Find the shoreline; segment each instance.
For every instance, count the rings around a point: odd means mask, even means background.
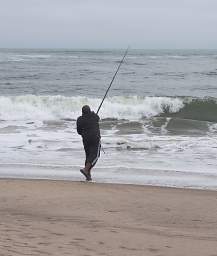
[[[171,187],[187,189],[195,189],[204,190],[217,191],[217,176],[211,172],[206,173],[185,171],[185,168],[181,171],[152,169],[147,168],[141,169],[135,169],[129,168],[126,170],[123,168],[117,171],[115,168],[107,169],[103,169],[101,164],[92,172],[93,182],[107,184],[105,183],[114,184],[124,184],[148,186]],[[17,163],[13,164],[0,164],[0,179],[17,179],[40,180],[57,180],[82,181],[84,179],[79,170],[81,166],[79,165],[73,166],[69,165],[65,166],[60,165],[56,166],[46,165],[46,166],[26,164],[22,165]]]
[[[183,187],[168,185],[158,185],[134,183],[108,182],[107,181],[103,182],[99,181],[95,181],[93,180],[88,182],[84,180],[80,179],[70,179],[64,178],[66,179],[56,178],[52,178],[54,179],[48,178],[37,178],[12,177],[0,177],[0,182],[3,181],[18,181],[35,182],[33,181],[40,182],[65,182],[78,184],[83,183],[96,184],[100,186],[101,185],[121,186],[144,187],[151,188],[168,189],[183,190],[198,191],[217,192],[217,188],[207,188],[193,187],[187,186]]]
[[[217,215],[217,191],[172,188],[121,184],[108,184],[89,182],[7,179],[0,179],[0,254],[6,256],[13,255],[86,255],[90,256],[101,255],[108,256],[113,255],[128,256],[154,255],[181,256],[185,255],[198,256],[215,256],[217,251]]]

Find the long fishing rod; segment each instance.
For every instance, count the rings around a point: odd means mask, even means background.
[[[111,88],[113,82],[122,64],[128,52],[129,48],[129,46],[126,50],[124,55],[118,66],[118,67],[110,83],[108,88],[107,89],[105,94],[98,108],[97,113],[97,115],[99,111],[108,93],[110,88]]]

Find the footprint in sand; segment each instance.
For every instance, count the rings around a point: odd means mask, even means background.
[[[159,252],[159,249],[153,248],[148,248],[149,251],[155,253],[155,252]]]

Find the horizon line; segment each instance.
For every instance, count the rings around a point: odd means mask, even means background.
[[[109,50],[107,51],[114,50],[126,50],[127,46],[126,48],[114,47],[109,48],[107,47],[100,47],[102,48],[92,47],[88,48],[84,47],[81,48],[77,47],[0,47],[0,50],[52,50],[91,50],[106,50],[104,51]],[[217,50],[217,48],[133,48],[131,47],[128,49],[133,50]]]

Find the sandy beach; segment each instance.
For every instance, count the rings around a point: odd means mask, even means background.
[[[1,179],[0,184],[0,256],[19,255],[80,255],[85,256],[108,255],[131,255],[181,256],[185,255],[196,256],[217,256],[217,192],[197,190],[167,188],[127,185],[100,184],[81,182],[34,180],[9,180]]]

